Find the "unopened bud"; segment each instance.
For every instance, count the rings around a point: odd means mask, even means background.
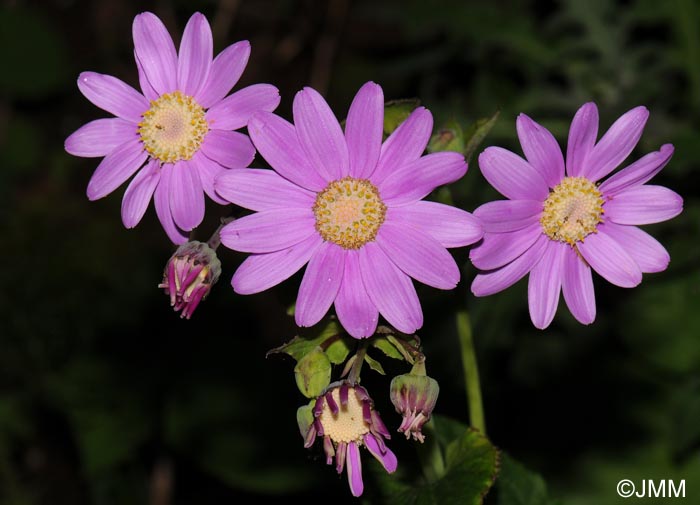
[[[190,241],[180,246],[168,261],[163,276],[163,281],[158,287],[164,289],[166,294],[170,296],[171,305],[175,311],[182,311],[180,316],[189,319],[198,305],[208,294],[212,287],[217,281],[221,272],[221,264],[214,250],[205,243],[197,241]]]
[[[392,378],[390,393],[391,400],[396,409],[403,417],[402,423],[398,431],[405,434],[407,439],[411,437],[421,442],[425,441],[421,430],[423,426],[430,418],[439,394],[439,386],[437,381],[426,375],[424,364],[420,361],[410,373]]]

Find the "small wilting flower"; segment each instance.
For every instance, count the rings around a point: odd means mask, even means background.
[[[470,257],[475,266],[486,271],[475,278],[471,289],[476,296],[486,296],[505,289],[529,273],[528,299],[531,319],[537,328],[546,328],[554,317],[561,292],[570,311],[580,323],[589,324],[595,319],[596,308],[591,268],[614,285],[630,288],[641,283],[643,273],[664,271],[671,259],[662,244],[636,226],[666,221],[682,212],[682,198],[672,190],[659,186],[645,184],[665,166],[673,154],[673,146],[668,144],[636,161],[603,182],[598,183],[624,161],[638,143],[649,114],[645,107],[634,108],[620,117],[597,143],[598,113],[595,103],[587,103],[578,110],[570,127],[566,161],[558,144],[550,132],[522,113],[517,120],[517,132],[527,161],[512,152],[496,147],[487,148],[478,158],[482,172],[491,185],[510,200],[493,201],[476,209],[474,214],[482,220],[485,232],[483,241],[471,251]]]
[[[426,375],[424,362],[418,362],[410,373],[394,377],[391,382],[390,393],[391,402],[395,407],[397,412],[404,417],[398,431],[405,434],[407,439],[411,437],[423,443],[425,438],[421,431],[423,426],[430,418],[439,394],[439,385],[436,380]]]
[[[344,132],[325,100],[311,87],[298,92],[293,103],[294,126],[273,113],[257,112],[247,125],[253,144],[274,170],[234,169],[217,178],[216,191],[228,201],[258,212],[236,220],[221,230],[221,243],[234,250],[253,253],[236,271],[231,282],[237,294],[257,293],[284,281],[308,263],[297,297],[295,317],[298,326],[314,326],[334,304],[338,319],[352,337],[371,337],[377,326],[379,312],[398,330],[410,334],[423,325],[423,313],[411,278],[440,289],[453,289],[460,279],[460,270],[446,248],[470,245],[482,237],[481,225],[472,215],[460,209],[422,199],[438,186],[458,180],[468,170],[463,155],[452,151],[423,155],[433,127],[432,113],[420,106],[383,142],[384,95],[380,86],[370,81],[360,89],[351,104]]]
[[[316,400],[312,410],[313,418],[311,423],[301,428],[306,448],[311,447],[317,437],[322,437],[327,465],[335,464],[336,470],[340,475],[346,467],[351,492],[355,497],[360,496],[363,492],[362,466],[360,456],[360,447],[364,446],[380,462],[387,472],[392,473],[397,469],[397,459],[393,452],[386,446],[384,439],[390,439],[390,434],[380,417],[378,412],[374,410],[373,403],[365,388],[344,383],[330,388]]]
[[[205,243],[197,241],[190,241],[180,246],[168,261],[164,273],[162,282],[158,287],[164,289],[166,294],[170,296],[171,304],[176,312],[181,310],[181,317],[189,319],[198,305],[208,294],[213,286],[217,281],[221,272],[221,264],[214,250]]]
[[[226,204],[214,191],[214,177],[225,169],[246,167],[254,159],[255,149],[247,136],[234,130],[245,126],[252,113],[258,110],[273,111],[281,101],[276,87],[266,84],[257,84],[242,89],[226,97],[245,69],[250,53],[249,41],[241,41],[229,46],[213,60],[213,40],[209,24],[203,14],[195,13],[187,22],[178,52],[163,23],[153,13],[145,12],[136,16],[133,23],[134,50],[142,94],[116,77],[91,72],[80,73],[77,86],[89,101],[117,117],[98,119],[86,124],[66,139],[65,148],[70,154],[83,157],[104,157],[89,181],[87,195],[90,200],[97,200],[111,193],[135,174],[124,194],[121,211],[123,224],[129,229],[139,224],[153,196],[158,218],[173,243],[182,244],[187,240],[187,232],[202,223],[205,207],[204,192],[217,203]]]

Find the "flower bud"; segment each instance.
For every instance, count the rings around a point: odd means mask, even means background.
[[[390,393],[390,398],[398,413],[402,415],[403,419],[398,431],[405,434],[407,439],[412,437],[422,443],[424,439],[421,429],[429,419],[434,408],[439,394],[439,387],[438,382],[426,375],[423,361],[416,363],[411,373],[398,376],[392,379]]]
[[[158,287],[164,289],[166,294],[170,296],[171,305],[175,311],[182,311],[180,316],[189,319],[201,300],[207,296],[212,287],[217,281],[221,272],[221,264],[214,250],[205,243],[197,241],[190,241],[180,246],[168,261],[163,276],[163,281]]]

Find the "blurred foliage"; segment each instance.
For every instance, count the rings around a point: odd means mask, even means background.
[[[686,209],[679,218],[647,228],[667,247],[673,259],[666,273],[647,275],[639,288],[625,291],[595,278],[598,316],[593,326],[580,326],[563,308],[545,333],[532,328],[527,312],[526,283],[485,299],[475,299],[467,289],[474,275],[466,249],[455,250],[464,278],[452,293],[418,287],[427,322],[420,335],[441,391],[436,412],[467,420],[454,313],[468,305],[473,322],[490,440],[509,454],[502,459],[501,478],[485,501],[500,505],[560,502],[569,505],[620,503],[614,488],[619,479],[686,479],[689,499],[697,501],[700,484],[700,311],[700,177],[700,3],[696,0],[497,0],[493,1],[345,0],[156,1],[10,0],[0,6],[0,166],[0,226],[3,254],[0,287],[0,505],[287,503],[292,498],[317,502],[319,495],[352,504],[345,480],[323,465],[322,449],[305,451],[294,420],[299,401],[293,378],[293,360],[264,355],[296,333],[284,310],[294,301],[299,276],[268,292],[250,297],[237,296],[221,281],[189,321],[181,321],[156,287],[172,250],[150,207],[139,228],[125,231],[119,217],[121,190],[99,202],[87,202],[84,188],[99,160],[74,158],[63,152],[63,140],[85,122],[105,115],[79,94],[74,80],[83,69],[114,75],[136,86],[130,26],[135,13],[148,9],[159,13],[173,33],[179,33],[193,10],[201,9],[213,23],[216,52],[235,40],[251,40],[252,57],[239,86],[268,81],[281,88],[280,114],[290,118],[293,93],[309,84],[322,91],[342,118],[357,88],[370,79],[382,85],[387,100],[418,100],[435,114],[435,142],[468,134],[479,119],[501,112],[485,143],[519,151],[514,119],[522,111],[549,128],[564,145],[571,117],[582,103],[593,100],[600,106],[602,133],[622,112],[643,103],[652,113],[634,159],[668,141],[677,147],[673,160],[654,181],[682,193]],[[469,210],[497,196],[480,175],[475,155],[465,178],[432,196]],[[405,478],[420,478],[414,445],[397,437],[391,441]],[[377,373],[362,377],[392,431],[400,422],[382,389],[372,389]],[[197,238],[206,239],[230,210],[211,205]],[[226,279],[244,256],[220,250]],[[382,502],[377,490],[369,486],[364,500]],[[393,359],[381,362],[389,377],[397,372]],[[462,449],[490,451],[472,438]],[[512,493],[512,482],[530,494]]]
[[[434,416],[434,430],[428,435],[435,438],[427,440],[426,445],[435,444],[436,447],[421,451],[423,460],[429,460],[429,452],[433,450],[439,451],[444,462],[444,471],[432,478],[410,476],[404,471],[399,471],[398,478],[378,474],[381,483],[384,502],[391,505],[481,505],[489,490],[496,480],[499,470],[500,453],[483,434],[456,421],[438,416]]]

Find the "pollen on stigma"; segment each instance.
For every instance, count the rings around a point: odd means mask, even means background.
[[[346,249],[359,249],[366,243],[374,240],[379,229],[384,221],[386,213],[386,207],[381,198],[378,190],[368,179],[359,179],[348,176],[330,183],[325,189],[318,193],[313,208],[316,221],[315,227],[323,239],[334,243]]]
[[[600,191],[593,182],[584,177],[565,177],[550,193],[544,204],[543,213],[540,222],[544,232],[550,239],[568,243],[573,246],[576,242],[583,241],[585,237],[592,233],[596,233],[598,224],[602,222],[604,200]]]
[[[138,132],[147,152],[153,157],[165,163],[171,163],[181,160],[189,160],[199,149],[202,141],[209,130],[209,125],[206,119],[204,110],[193,98],[178,91],[161,95],[157,100],[150,101],[151,107],[143,113],[143,119],[138,125]]]
[[[339,408],[338,412],[334,415],[327,402],[325,402],[319,420],[323,428],[323,433],[336,443],[348,443],[361,441],[363,436],[370,431],[370,425],[364,420],[363,413],[363,403],[358,399],[356,394],[349,394],[346,405],[342,405],[340,401],[340,388],[336,388],[331,392],[333,399]]]

